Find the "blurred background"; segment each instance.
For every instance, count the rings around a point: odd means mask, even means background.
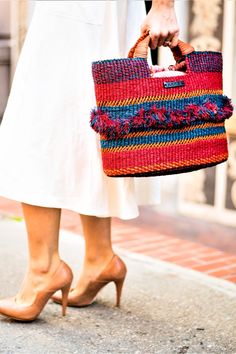
[[[227,129],[229,140],[229,161],[218,166],[190,173],[162,178],[162,201],[161,205],[154,206],[154,209],[164,211],[172,215],[182,214],[201,218],[236,227],[236,115],[227,122]],[[236,103],[236,1],[232,0],[176,0],[175,6],[181,30],[180,38],[191,43],[197,50],[210,50],[223,51],[224,59],[224,93],[233,98],[233,102]],[[35,0],[0,0],[0,122],[4,111],[10,89],[10,85],[14,72],[19,54],[32,16]],[[170,51],[164,47],[152,52],[153,63],[173,63]],[[151,1],[145,1],[147,12],[151,5]]]
[[[229,160],[217,166],[194,172],[160,177],[162,188],[161,203],[157,205],[140,207],[140,217],[130,220],[112,219],[112,239],[115,250],[125,256],[130,252],[129,267],[129,285],[123,311],[117,311],[109,305],[110,294],[108,298],[89,310],[80,309],[79,316],[71,311],[72,318],[65,321],[58,320],[52,306],[47,310],[48,319],[37,322],[35,327],[28,327],[5,321],[0,321],[1,344],[0,353],[46,353],[93,352],[104,345],[101,353],[150,353],[194,353],[235,354],[235,287],[229,287],[229,282],[236,283],[236,111],[234,117],[226,122],[229,144]],[[222,51],[224,58],[224,93],[233,99],[234,106],[236,101],[236,0],[175,0],[175,6],[180,27],[180,38],[191,43],[198,50]],[[18,58],[34,10],[35,0],[0,0],[0,123],[7,101]],[[0,197],[0,253],[1,283],[0,296],[7,290],[12,291],[19,280],[25,256],[23,237],[26,231],[19,224],[24,220],[20,203]],[[60,228],[70,232],[63,235],[62,243],[65,253],[76,270],[81,258],[82,250],[77,241],[83,233],[78,214],[68,210],[62,210],[62,215]],[[152,61],[166,66],[174,62],[169,48],[160,48],[152,52]],[[152,1],[136,0],[127,1],[142,1],[148,12]],[[132,343],[134,350],[126,350],[127,343]],[[190,268],[191,272],[183,273],[181,267]],[[204,273],[204,277],[200,278],[196,271]],[[219,283],[210,277],[221,278]],[[159,262],[151,262],[151,258]],[[37,338],[33,335],[37,330]]]

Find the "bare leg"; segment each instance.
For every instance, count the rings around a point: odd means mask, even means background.
[[[58,250],[58,241],[60,222],[61,209],[40,207],[22,203],[22,206],[27,229],[28,239],[29,260],[27,272],[20,291],[17,296],[17,302],[27,304],[31,304],[34,300],[36,292],[45,287],[45,285],[50,281],[50,277],[59,265],[60,261]]]
[[[99,262],[103,263],[103,261],[109,259],[113,253],[111,241],[111,218],[101,218],[93,216],[81,215],[80,216],[82,223],[84,236],[85,240],[85,263],[93,264],[94,263],[99,263]]]
[[[111,218],[101,218],[93,216],[80,215],[82,223],[84,236],[85,240],[85,256],[84,261],[79,280],[76,286],[80,293],[85,289],[91,277],[96,277],[103,269],[111,259],[114,253],[111,242]]]

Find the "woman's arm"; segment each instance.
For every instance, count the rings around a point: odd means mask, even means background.
[[[174,6],[174,0],[152,0],[152,6],[146,18],[141,27],[142,34],[149,32],[151,38],[150,42],[150,46],[153,50],[158,46],[170,46],[171,48],[177,45],[178,41],[179,32],[179,28],[178,23],[176,17]]]

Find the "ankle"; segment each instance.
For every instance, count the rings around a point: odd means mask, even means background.
[[[114,254],[114,252],[112,249],[107,251],[102,253],[103,254],[97,254],[99,253],[93,254],[89,253],[85,254],[84,264],[92,266],[92,265],[105,264],[110,261]]]
[[[44,275],[52,273],[56,270],[60,263],[60,259],[59,256],[55,256],[51,259],[45,260],[46,259],[42,260],[43,259],[33,260],[31,258],[29,265],[29,270],[31,274],[40,275]]]

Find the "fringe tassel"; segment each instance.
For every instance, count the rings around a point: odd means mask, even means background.
[[[166,107],[158,108],[155,104],[148,110],[141,108],[135,117],[123,118],[118,117],[115,119],[111,119],[109,113],[105,112],[100,109],[95,109],[91,111],[90,125],[97,133],[102,134],[108,139],[117,139],[125,135],[138,129],[157,128],[178,128],[189,125],[193,122],[201,120],[204,121],[221,122],[231,117],[233,113],[233,106],[231,100],[226,96],[222,96],[222,107],[218,107],[217,104],[208,100],[200,106],[195,104],[187,104],[183,110],[177,109],[173,110],[164,108]]]

